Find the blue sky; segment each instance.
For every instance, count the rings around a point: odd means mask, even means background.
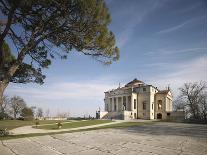
[[[169,84],[172,89],[174,96],[177,96],[179,87],[185,82],[192,82],[207,79],[207,0],[132,0],[128,1],[124,0],[106,0],[112,19],[109,28],[116,34],[117,44],[120,49],[121,55],[120,60],[109,66],[105,66],[90,57],[84,56],[73,51],[69,55],[68,60],[55,60],[49,68],[43,72],[47,75],[44,85],[29,84],[25,85],[19,84],[10,84],[6,92],[9,95],[17,95],[22,96],[29,105],[33,105],[41,107],[45,110],[50,108],[50,114],[54,115],[61,112],[69,112],[73,116],[94,115],[99,106],[103,109],[104,91],[118,87],[119,82],[123,85],[129,81],[137,78],[147,83],[158,87],[164,90]]]

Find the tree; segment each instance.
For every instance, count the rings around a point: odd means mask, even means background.
[[[49,117],[50,113],[50,110],[48,108],[45,112],[45,117]]]
[[[0,111],[1,113],[5,113],[7,108],[8,108],[10,101],[8,97],[9,96],[3,96],[3,101],[1,105],[0,103]]]
[[[32,108],[26,107],[24,107],[21,111],[21,112],[20,116],[24,118],[24,120],[29,120],[33,119],[34,114]]]
[[[181,111],[179,110],[184,111],[185,109],[185,105],[186,103],[179,97],[173,101],[173,107],[174,111]]]
[[[111,20],[109,12],[103,0],[79,0],[77,1],[71,0],[14,0],[16,1],[9,0],[0,0],[0,10],[4,17],[1,21],[0,46],[0,104],[2,104],[2,97],[5,90],[9,83],[9,82],[22,83],[34,82],[37,83],[42,84],[45,77],[42,73],[42,68],[48,68],[54,58],[58,57],[62,59],[66,59],[69,52],[73,50],[83,54],[88,55],[105,64],[109,64],[113,61],[118,60],[119,56],[119,50],[115,45],[115,37],[112,32],[108,30],[108,26]],[[15,58],[9,50],[8,44],[5,43],[8,41],[16,48],[16,56]],[[25,61],[25,56],[28,59]]]
[[[181,95],[180,93],[180,97],[183,103],[185,103],[185,105],[187,112],[191,115],[193,119],[202,119],[202,108],[206,109],[205,108],[205,106],[203,106],[203,104],[205,105],[206,100],[205,99],[207,84],[206,82],[201,81],[198,83],[199,82],[191,83],[185,83],[183,87],[181,88],[179,88]]]
[[[43,117],[43,112],[42,108],[38,108],[37,111],[36,116],[39,117]]]
[[[201,117],[202,118],[206,121],[207,119],[207,92],[206,92],[200,96],[200,103]]]
[[[15,96],[11,98],[10,104],[11,110],[14,118],[15,120],[20,113],[21,113],[22,109],[24,109],[26,107],[26,103],[25,102],[22,98],[18,96]]]

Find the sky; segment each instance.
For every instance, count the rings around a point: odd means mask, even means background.
[[[120,49],[120,60],[115,62],[109,66],[104,65],[90,57],[74,52],[70,53],[67,60],[60,60],[56,59],[48,69],[43,71],[47,77],[43,85],[31,84],[10,84],[5,94],[10,96],[17,95],[23,97],[28,105],[40,107],[45,111],[49,108],[51,117],[63,112],[69,112],[71,116],[81,116],[88,115],[95,116],[95,112],[100,107],[103,111],[104,103],[104,92],[110,89],[117,88],[120,82],[122,87],[128,82],[136,78],[148,84],[152,84],[160,89],[165,89],[168,85],[172,90],[175,99],[179,92],[179,88],[186,82],[196,82],[202,80],[207,80],[207,0],[132,0],[128,1],[124,0],[106,0],[106,4],[109,9],[112,19],[109,29],[115,34],[117,45]]]

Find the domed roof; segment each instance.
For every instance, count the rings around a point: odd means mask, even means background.
[[[135,79],[126,84],[125,87],[130,87],[134,86],[143,85],[145,83],[141,81],[136,79],[135,77]]]

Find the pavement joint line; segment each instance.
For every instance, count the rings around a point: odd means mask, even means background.
[[[2,146],[3,146],[8,149],[13,153],[11,154],[20,155],[17,153],[11,148],[5,144],[4,144],[3,140],[1,140]]]
[[[26,138],[32,142],[36,143],[37,144],[41,147],[43,148],[47,148],[52,151],[56,152],[57,154],[64,155],[65,153],[60,152],[53,147],[48,146],[43,144],[39,142],[34,140],[34,137],[33,139],[29,138]]]

